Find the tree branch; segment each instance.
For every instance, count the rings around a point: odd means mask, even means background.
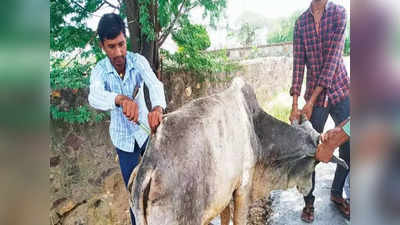
[[[110,1],[105,0],[104,2],[106,3],[111,7],[115,9],[119,9],[117,10],[121,9],[119,7],[114,5],[109,2]]]
[[[88,10],[84,7],[80,5],[80,4],[73,0],[70,1],[75,4],[80,7],[80,8],[86,12],[90,13],[94,13],[92,12],[88,12]],[[94,11],[95,12],[101,8],[105,3],[106,2],[102,2]]]
[[[87,11],[86,8],[85,8],[75,1],[72,0],[71,2],[75,4],[81,8],[82,10]]]
[[[105,3],[106,2],[102,2],[95,10],[96,11],[100,9]]]
[[[185,9],[185,13],[198,6],[198,2],[196,2],[190,7]]]
[[[159,38],[157,42],[158,46],[161,46],[167,38],[175,24],[178,18],[182,15],[182,11],[186,0],[183,0],[183,1],[178,12],[178,13],[174,19],[174,20],[166,30],[164,34]]]

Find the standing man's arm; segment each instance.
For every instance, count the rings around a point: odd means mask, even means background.
[[[298,96],[300,96],[304,73],[305,63],[305,47],[300,30],[300,19],[297,19],[294,31],[293,46],[293,67],[292,86],[290,90],[290,94],[293,98],[292,108],[289,120],[292,122],[300,119],[300,112],[298,109]]]
[[[148,88],[149,92],[150,99],[152,104],[153,109],[149,112],[148,119],[150,127],[153,132],[154,133],[162,120],[163,111],[166,107],[166,104],[163,85],[157,78],[150,66],[146,58],[141,55],[138,55],[138,63],[143,71],[142,72],[142,77]]]

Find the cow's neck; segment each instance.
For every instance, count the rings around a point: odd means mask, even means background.
[[[254,130],[257,137],[257,148],[255,149],[256,159],[255,169],[253,179],[258,181],[253,183],[253,198],[256,199],[267,195],[271,190],[280,189],[287,189],[291,182],[297,175],[295,172],[298,166],[304,163],[308,163],[308,160],[304,158],[304,153],[294,140],[302,138],[303,133],[288,124],[274,118],[261,110],[253,117]],[[268,183],[268,187],[264,185]]]
[[[258,147],[256,151],[257,160],[262,163],[270,165],[278,164],[280,165],[284,162],[289,162],[299,158],[305,154],[298,148],[301,147],[296,144],[296,139],[304,138],[304,133],[286,123],[274,118],[263,111],[259,111],[253,118],[254,129],[258,140]]]

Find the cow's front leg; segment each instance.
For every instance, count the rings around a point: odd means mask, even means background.
[[[234,225],[246,225],[247,221],[247,217],[249,205],[249,191],[244,188],[238,188],[234,193],[234,217],[233,221]]]
[[[230,205],[229,203],[220,215],[221,221],[221,225],[229,225],[230,219]]]

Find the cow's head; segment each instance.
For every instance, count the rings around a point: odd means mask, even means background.
[[[312,185],[312,175],[318,162],[314,159],[319,141],[320,134],[314,129],[310,121],[303,115],[300,121],[296,121],[291,125],[276,119],[264,111],[259,105],[254,91],[252,87],[239,78],[233,80],[232,88],[240,91],[243,96],[249,118],[254,130],[254,134],[250,134],[252,146],[255,152],[257,159],[258,168],[267,169],[273,174],[260,173],[260,176],[273,176],[265,180],[270,180],[276,184],[274,186],[280,189],[284,189],[295,186],[303,195],[307,195],[311,189]],[[346,168],[345,162],[334,157],[333,162],[337,162]]]
[[[312,187],[312,174],[315,170],[315,166],[319,163],[315,159],[316,150],[319,142],[319,138],[320,134],[313,128],[311,122],[305,119],[307,117],[303,116],[300,121],[293,121],[292,126],[297,129],[297,132],[302,133],[298,135],[302,140],[298,140],[299,144],[298,149],[299,153],[299,158],[293,163],[293,167],[289,168],[288,179],[288,186],[296,186],[297,190],[305,196],[309,193]]]
[[[300,148],[300,151],[303,152],[303,157],[300,159],[298,161],[290,172],[289,177],[290,182],[294,182],[299,192],[303,194],[303,195],[307,195],[311,189],[312,185],[312,175],[318,162],[315,158],[316,151],[319,143],[320,138],[320,134],[314,129],[310,121],[306,119],[306,118],[303,114],[300,121],[293,121],[292,126],[298,129],[303,131],[306,135],[302,144],[302,148]],[[337,163],[347,169],[348,167],[346,163],[342,160],[333,155],[331,162]]]

